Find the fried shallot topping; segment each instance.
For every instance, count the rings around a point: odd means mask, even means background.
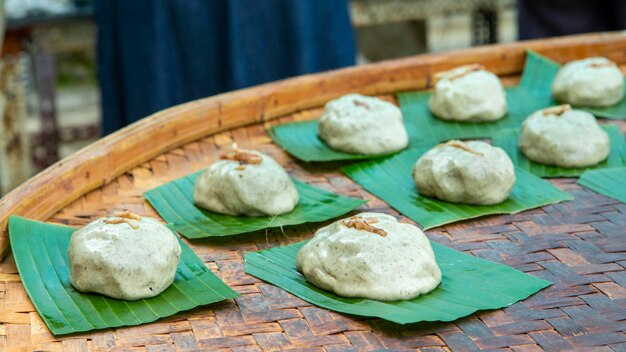
[[[142,221],[140,216],[129,211],[124,211],[122,212],[114,212],[114,217],[111,217],[104,220],[105,224],[120,224],[125,223],[129,225],[133,229],[139,229],[139,225],[134,221]]]
[[[381,229],[372,226],[371,224],[377,223],[379,219],[373,218],[368,218],[352,217],[347,220],[342,221],[343,225],[349,228],[355,228],[353,229],[368,231],[383,237],[387,236],[387,232]]]
[[[611,61],[606,61],[608,62],[597,62],[591,63],[588,67],[598,68],[603,67],[612,67],[617,66],[616,63],[615,63]]]
[[[379,222],[380,221],[376,218],[372,217],[368,218],[366,218],[364,219],[366,223],[370,224],[374,224]]]
[[[478,64],[472,64],[468,65],[464,65],[454,69],[455,70],[459,69],[459,72],[452,74],[450,73],[454,70],[439,72],[434,75],[435,80],[437,81],[443,78],[448,78],[449,81],[453,81],[466,75],[472,72],[483,70],[485,66]]]
[[[365,108],[366,110],[370,110],[370,106],[366,103],[356,99],[352,101],[355,106],[360,106]]]
[[[142,218],[138,215],[130,212],[131,211],[125,210],[127,211],[119,212],[114,212],[114,216],[117,217],[122,218],[135,220],[140,221],[141,219]]]
[[[544,117],[551,115],[555,115],[559,116],[565,112],[571,110],[571,106],[568,104],[563,104],[563,105],[551,107],[543,110],[542,113]]]
[[[259,155],[239,149],[235,149],[234,151],[228,152],[220,155],[220,160],[231,160],[239,162],[240,166],[236,170],[242,170],[246,168],[241,168],[241,166],[250,165],[257,165],[262,163],[262,157]]]
[[[463,142],[459,140],[453,140],[437,145],[437,148],[450,147],[457,148],[475,155],[480,156],[484,156],[484,154],[476,151],[472,149],[466,144]]]

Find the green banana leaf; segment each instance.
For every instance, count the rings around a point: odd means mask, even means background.
[[[365,201],[358,199],[346,197],[319,189],[294,179],[295,184],[300,197],[299,203],[294,210],[289,213],[271,217],[267,216],[261,217],[234,216],[214,213],[195,206],[193,200],[194,185],[197,178],[204,170],[160,186],[145,193],[145,197],[164,220],[173,225],[177,232],[188,238],[193,239],[240,234],[270,228],[301,224],[308,222],[320,222],[342,215],[362,205]]]
[[[319,120],[309,120],[278,125],[273,127],[269,130],[269,134],[273,141],[279,145],[286,151],[293,156],[305,162],[323,162],[345,160],[359,160],[379,158],[391,155],[393,153],[382,155],[368,155],[348,153],[334,150],[317,136]],[[405,115],[404,120],[405,127],[409,136],[409,147],[420,143],[417,132],[420,128],[418,119],[407,119]]]
[[[431,92],[419,92],[399,93],[398,98],[410,140],[409,148],[416,146],[434,143],[457,138],[486,138],[505,128],[517,127],[531,113],[547,105],[535,97],[527,94],[525,90],[514,87],[506,89],[509,112],[504,118],[496,122],[481,123],[449,122],[434,117],[430,112],[428,105],[428,100],[431,96]],[[334,150],[318,137],[317,132],[319,122],[316,120],[283,124],[272,127],[269,132],[272,139],[290,154],[299,159],[307,162],[318,161],[356,160],[381,158],[389,155],[363,155],[340,152]]]
[[[431,242],[439,266],[442,272],[442,282],[436,289],[429,293],[410,300],[386,302],[368,299],[342,297],[317,287],[307,281],[296,269],[295,262],[298,251],[307,241],[247,254],[245,258],[245,269],[247,273],[277,286],[308,302],[326,309],[349,314],[382,318],[400,324],[415,323],[425,321],[452,321],[469,315],[479,310],[494,309],[506,307],[535,293],[552,283],[521,272],[507,266],[483,260],[438,244]]]
[[[582,186],[604,195],[622,202],[626,204],[626,167],[619,168],[595,170],[586,171],[578,180],[577,183]]]
[[[544,100],[546,106],[556,105],[557,103],[552,99],[551,88],[553,81],[557,74],[560,67],[559,64],[532,50],[527,50],[525,64],[520,81],[519,86],[523,88],[530,94],[534,96],[541,96]]]
[[[533,51],[527,50],[527,58],[522,79],[520,85],[528,90],[529,93],[546,103],[545,107],[560,104],[552,98],[551,86],[561,65]],[[600,118],[615,119],[626,119],[626,99],[622,99],[618,104],[607,107],[597,107],[573,106],[575,108],[587,111]],[[625,85],[625,96],[626,94],[626,83]]]
[[[618,126],[612,125],[602,125],[610,137],[611,150],[607,160],[591,167],[581,168],[565,168],[541,164],[528,160],[522,153],[518,146],[520,130],[505,130],[495,135],[492,141],[494,146],[498,146],[507,152],[514,164],[518,167],[531,172],[536,175],[542,177],[577,177],[589,170],[626,166],[626,143],[622,134]]]
[[[428,104],[431,93],[423,91],[417,92],[403,92],[396,94],[403,114],[406,127],[410,137],[410,148],[454,139],[490,138],[503,129],[518,128],[529,115],[538,110],[560,104],[552,98],[551,85],[561,65],[533,51],[528,50],[524,69],[519,86],[506,88],[507,101],[509,109],[508,114],[499,121],[477,123],[444,121],[431,114]],[[362,155],[339,152],[332,149],[317,137],[318,121],[304,121],[275,126],[269,130],[270,137],[291,155],[306,162],[317,161],[358,160],[385,157],[378,155]],[[575,106],[576,108],[588,111],[599,117],[613,119],[626,119],[626,98],[617,105],[603,108]]]
[[[375,160],[358,163],[342,168],[343,172],[371,193],[382,199],[392,207],[421,225],[426,229],[462,220],[493,214],[511,214],[538,207],[573,199],[571,195],[560,190],[547,181],[541,179],[519,168],[515,170],[517,180],[509,198],[502,203],[495,205],[469,205],[447,202],[423,196],[418,193],[412,176],[412,170],[415,163],[429,148],[423,147],[409,150],[382,160]]]
[[[546,102],[531,95],[522,87],[506,88],[506,95],[509,111],[506,116],[496,122],[455,122],[442,120],[434,116],[430,111],[428,102],[432,93],[428,92],[406,92],[397,94],[399,103],[405,119],[419,121],[419,128],[412,132],[417,145],[433,144],[453,139],[465,139],[490,138],[501,130],[518,127],[529,115],[539,109],[546,107]]]
[[[174,283],[162,293],[156,297],[134,301],[127,301],[110,298],[99,294],[78,292],[70,283],[67,252],[71,235],[76,229],[71,227],[55,225],[30,220],[13,215],[9,220],[9,230],[11,247],[21,279],[32,302],[41,317],[54,335],[67,334],[123,326],[133,326],[151,322],[176,313],[231,298],[240,296],[209,270],[190,248],[181,241],[182,255]]]
[[[305,162],[323,162],[343,160],[361,160],[381,157],[385,155],[374,155],[352,154],[334,150],[318,137],[317,133],[319,121],[314,120],[289,123],[274,126],[269,130],[269,134],[273,141],[279,145],[291,155]]]

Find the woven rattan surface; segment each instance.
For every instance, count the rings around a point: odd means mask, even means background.
[[[153,351],[222,350],[226,351],[293,350],[319,351],[405,349],[472,351],[477,349],[523,351],[542,350],[626,350],[626,205],[577,186],[574,179],[551,180],[575,196],[576,200],[512,215],[494,216],[453,224],[427,231],[428,237],[437,242],[482,258],[509,265],[520,270],[554,282],[552,286],[525,300],[504,309],[480,312],[454,322],[418,324],[402,326],[376,319],[347,316],[313,306],[275,287],[245,274],[243,268],[243,254],[306,239],[322,224],[312,224],[189,243],[201,259],[229,285],[241,294],[241,298],[199,308],[150,324],[135,327],[113,329],[57,338],[51,335],[33,307],[21,283],[11,255],[0,264],[0,350],[146,350]],[[142,196],[144,191],[205,167],[234,142],[244,148],[255,148],[272,156],[297,178],[324,189],[370,201],[361,210],[372,210],[397,215],[386,203],[369,194],[338,171],[338,163],[314,165],[297,162],[272,143],[265,130],[272,124],[318,117],[322,110],[317,108],[296,113],[265,124],[245,127],[207,137],[166,153],[133,169],[100,188],[85,195],[52,217],[49,222],[78,226],[117,210],[127,209],[145,216],[158,216]]]

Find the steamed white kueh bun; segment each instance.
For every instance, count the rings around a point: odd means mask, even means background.
[[[602,57],[594,57],[570,62],[561,67],[552,85],[552,91],[556,100],[562,103],[568,103],[573,105],[599,107],[610,106],[616,104],[621,101],[624,95],[624,78],[621,71],[614,62]]]
[[[441,281],[442,276],[429,241],[421,230],[413,225],[399,222],[391,216],[377,213],[361,213],[355,216],[337,221],[318,230],[313,238],[300,249],[296,259],[297,270],[301,272],[307,280],[318,287],[344,297],[358,297],[384,301],[407,300],[429,292],[436,288]]]
[[[408,135],[403,122],[402,114],[399,108],[393,104],[378,98],[370,97],[357,94],[348,94],[327,103],[323,114],[319,122],[318,135],[323,140],[333,149],[347,153],[373,155],[387,154],[399,151],[407,147],[408,143]]]
[[[458,67],[452,70],[440,73],[436,76],[438,80],[433,93],[429,101],[430,110],[437,117],[444,120],[476,122],[493,121],[500,119],[507,113],[507,104],[504,90],[499,78],[494,74],[475,64]]]
[[[156,296],[169,287],[174,280],[181,255],[181,248],[177,237],[169,228],[152,218],[143,217],[127,212],[116,212],[114,217],[101,218],[72,233],[68,250],[69,273],[71,283],[78,291],[98,293],[122,300],[135,300]]]
[[[516,179],[513,165],[508,155],[501,149],[479,141],[462,142],[457,140],[453,140],[435,147],[424,154],[416,163],[413,170],[413,176],[418,192],[428,197],[433,197],[449,202],[482,205],[498,204],[507,199],[514,186]]]
[[[528,159],[539,163],[563,167],[583,167],[595,165],[607,158],[610,151],[610,142],[607,132],[600,127],[592,114],[581,110],[574,110],[567,104],[537,111],[525,120],[522,127],[519,143],[520,150]]]
[[[297,190],[292,180],[284,169],[272,158],[256,151],[239,149],[235,147],[234,151],[222,154],[219,160],[210,165],[206,171],[198,177],[194,190],[194,203],[200,207],[218,213],[237,216],[253,216],[278,215],[290,212],[297,206],[299,199]]]

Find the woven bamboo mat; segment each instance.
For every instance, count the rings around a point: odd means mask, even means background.
[[[22,286],[12,258],[8,257],[0,266],[0,350],[59,350],[78,351],[111,349],[161,351],[213,350],[236,351],[281,350],[323,351],[405,349],[472,351],[478,349],[515,351],[588,349],[601,350],[626,350],[626,205],[576,186],[574,178],[551,181],[577,198],[573,201],[512,215],[494,216],[454,224],[428,231],[428,237],[437,242],[482,258],[506,264],[525,272],[553,281],[554,285],[523,301],[504,309],[481,312],[451,323],[431,323],[402,326],[380,320],[348,316],[321,309],[244,273],[242,257],[245,253],[309,239],[320,223],[259,232],[230,238],[218,238],[189,244],[201,259],[229,285],[243,296],[238,299],[199,308],[153,323],[136,327],[113,329],[58,338],[51,335],[34,309]],[[101,188],[87,194],[51,218],[50,222],[79,226],[113,211],[127,209],[145,216],[159,217],[141,195],[146,190],[206,167],[221,151],[236,142],[240,147],[257,149],[272,156],[297,178],[324,189],[370,201],[361,210],[372,210],[397,215],[387,204],[369,194],[338,171],[339,164],[311,165],[297,162],[272,143],[265,130],[270,124],[237,129],[208,137],[162,155],[133,169]],[[322,109],[313,109],[279,119],[271,124],[319,117]]]

